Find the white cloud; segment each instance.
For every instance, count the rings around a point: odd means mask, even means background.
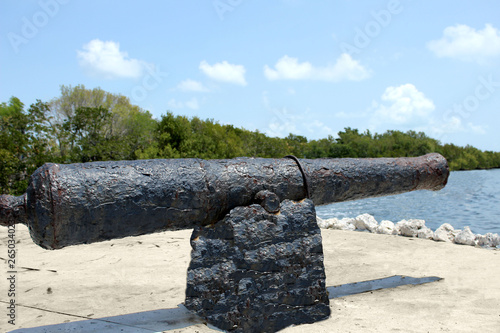
[[[268,135],[272,137],[285,137],[292,133],[298,135],[304,135],[307,137],[311,135],[327,137],[331,133],[331,129],[322,122],[310,116],[308,110],[299,114],[295,114],[286,107],[279,108],[272,106],[269,100],[267,92],[263,92],[263,103],[266,110],[272,115],[268,127],[265,132]]]
[[[412,84],[405,84],[397,87],[388,87],[381,96],[380,101],[373,101],[371,106],[367,109],[367,117],[369,120],[369,130],[380,133],[386,130],[399,130],[403,131],[412,130],[425,133],[431,137],[445,143],[447,137],[451,135],[461,135],[465,134],[482,135],[486,134],[486,126],[476,125],[471,122],[465,122],[466,118],[455,112],[451,109],[444,113],[438,113],[432,100],[429,99]],[[338,117],[350,117],[344,112],[335,114]]]
[[[141,77],[146,69],[150,65],[143,61],[136,59],[129,58],[128,53],[120,50],[120,46],[118,42],[108,41],[105,42],[98,39],[95,39],[82,46],[82,50],[77,50],[77,56],[79,60],[79,64],[92,75],[106,79],[127,78],[137,78]]]
[[[190,100],[186,102],[185,101],[185,106],[188,108],[195,110],[199,109],[198,99],[194,98]]]
[[[240,85],[245,86],[247,83],[245,79],[245,73],[246,71],[244,65],[239,65],[231,64],[226,61],[220,63],[216,63],[213,65],[209,65],[206,61],[202,61],[199,67],[202,72],[206,75],[214,80],[223,82],[236,84]]]
[[[473,133],[478,134],[486,134],[487,132],[485,128],[483,126],[479,125],[475,125],[470,122],[466,124],[467,128],[467,129]]]
[[[475,125],[470,122],[464,124],[461,117],[456,116],[452,116],[447,119],[443,119],[442,121],[435,121],[434,119],[430,120],[429,126],[429,130],[431,134],[435,137],[441,137],[448,134],[468,133],[475,134],[486,134],[486,131],[484,127],[480,125]]]
[[[332,132],[331,128],[326,125],[322,122],[318,120],[315,120],[311,122],[305,124],[305,126],[310,134],[312,134],[316,135],[318,132],[323,133],[330,133]]]
[[[194,110],[200,109],[199,108],[199,104],[197,99],[196,98],[192,98],[192,99],[185,102],[178,101],[174,99],[170,99],[167,104],[169,108],[173,109],[177,109],[188,108]]]
[[[284,121],[283,120],[284,117],[291,118],[288,112],[285,108],[277,111],[283,114],[278,118],[282,119],[274,119],[270,122],[267,131],[266,129],[266,134],[271,137],[285,137],[289,134],[292,133],[296,134],[298,132],[294,119],[288,119]]]
[[[167,104],[169,109],[179,109],[184,107],[184,103],[182,102],[180,102],[174,99],[170,99]]]
[[[442,39],[430,41],[427,46],[436,56],[454,58],[464,61],[473,61],[482,64],[488,63],[492,57],[500,56],[500,31],[490,24],[486,24],[484,30],[477,30],[466,25],[456,25],[445,28]]]
[[[189,92],[189,91],[194,92],[206,92],[210,90],[206,87],[200,82],[194,80],[188,79],[187,79],[183,81],[176,87],[182,91]]]
[[[454,133],[462,131],[463,129],[461,118],[454,116],[453,116],[446,122],[442,122],[438,124],[433,124],[432,128],[435,133],[443,134],[450,133]]]
[[[427,123],[430,115],[435,109],[434,103],[429,99],[412,84],[405,84],[398,87],[388,87],[380,98],[384,104],[375,103],[371,106],[375,108],[372,118],[372,125],[376,127],[381,124],[398,125],[415,125]]]
[[[271,106],[268,96],[267,92],[263,92],[263,102],[265,109],[271,113],[272,117],[269,123],[268,127],[265,132],[268,136],[275,137],[285,137],[291,133],[297,134],[296,122],[297,124],[297,116],[292,114],[285,108],[278,108]]]
[[[355,112],[348,113],[344,111],[341,111],[337,112],[333,115],[337,118],[344,119],[353,119],[362,118],[366,118],[366,114],[365,112],[361,113]]]
[[[335,64],[324,67],[316,67],[308,62],[299,63],[298,59],[286,55],[278,60],[273,69],[265,65],[264,70],[264,74],[268,80],[278,80],[282,79],[295,80],[318,80],[336,82],[344,80],[357,81],[367,79],[370,75],[369,71],[347,53],[340,55]]]
[[[297,58],[291,58],[286,55],[280,59],[279,59],[275,66],[275,69],[272,69],[265,65],[264,70],[264,74],[268,80],[289,79],[308,79],[313,71],[312,65],[308,62],[306,62],[299,64]]]

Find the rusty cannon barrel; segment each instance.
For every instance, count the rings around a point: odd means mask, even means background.
[[[308,196],[317,205],[350,200],[395,194],[421,189],[438,190],[445,186],[449,173],[447,161],[440,154],[430,154],[413,158],[367,158],[311,159],[295,160],[291,159],[239,158],[224,160],[181,159],[96,162],[77,164],[45,164],[33,173],[26,194],[17,197],[6,195],[0,196],[0,224],[5,226],[17,223],[26,224],[35,243],[46,249],[58,249],[66,246],[94,242],[167,230],[185,229],[217,222],[234,207],[248,205],[255,202],[257,193],[265,190],[276,194],[281,201],[287,199],[300,200]]]

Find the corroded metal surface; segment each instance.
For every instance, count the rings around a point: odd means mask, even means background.
[[[259,191],[267,190],[276,194],[280,200],[300,200],[306,197],[303,176],[292,159],[237,158],[229,160],[210,160],[190,159],[99,162],[63,165],[47,164],[35,171],[26,194],[20,197],[0,196],[0,224],[23,223],[28,225],[34,242],[47,249],[56,249],[71,245],[93,242],[166,230],[184,229],[214,223],[224,217],[233,207],[250,205]],[[309,180],[311,200],[317,205],[335,202],[401,193],[421,189],[438,190],[445,186],[449,172],[446,161],[440,154],[429,154],[418,158],[330,159],[301,160],[302,166]]]
[[[13,223],[27,223],[26,217],[26,193],[21,196],[0,195],[0,225],[6,226]]]

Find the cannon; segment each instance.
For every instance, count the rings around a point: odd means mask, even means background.
[[[316,221],[315,205],[402,193],[417,190],[439,190],[446,185],[450,171],[446,161],[440,154],[430,154],[419,157],[393,158],[298,159],[292,155],[282,159],[240,158],[225,160],[211,160],[191,159],[97,162],[78,164],[45,164],[33,173],[26,193],[20,196],[0,195],[0,225],[11,226],[17,223],[26,224],[35,243],[46,249],[58,249],[69,246],[169,230],[194,229],[191,239],[192,253],[187,275],[185,306],[218,328],[236,332],[275,332],[290,325],[314,322],[328,318],[331,313],[325,281],[321,232]]]
[[[22,223],[28,225],[33,242],[46,249],[58,249],[71,245],[95,242],[168,230],[191,229],[196,226],[214,224],[235,207],[248,205],[254,202],[256,194],[262,191],[269,191],[276,194],[281,202],[286,199],[301,200],[307,196],[317,205],[364,198],[388,195],[423,189],[438,190],[445,186],[449,173],[447,161],[440,154],[429,154],[421,157],[405,158],[379,158],[303,159],[299,164],[293,159],[238,158],[226,160],[212,160],[190,159],[95,162],[76,164],[46,164],[36,170],[32,176],[26,193],[20,196],[0,195],[0,225]]]

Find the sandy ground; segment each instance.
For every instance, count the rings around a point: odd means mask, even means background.
[[[190,258],[189,231],[167,232],[66,248],[54,251],[43,250],[32,243],[25,226],[18,226],[15,235],[17,240],[16,325],[8,324],[7,309],[9,284],[3,273],[0,285],[0,330],[31,333],[56,332],[216,332],[178,306],[184,299],[186,272]],[[445,280],[416,286],[405,286],[331,299],[332,318],[318,323],[287,328],[283,332],[500,332],[500,251],[411,238],[334,230],[322,230],[328,287],[332,286],[399,275],[417,277],[438,276]],[[2,271],[7,273],[7,228],[0,228],[0,255],[3,265]]]

